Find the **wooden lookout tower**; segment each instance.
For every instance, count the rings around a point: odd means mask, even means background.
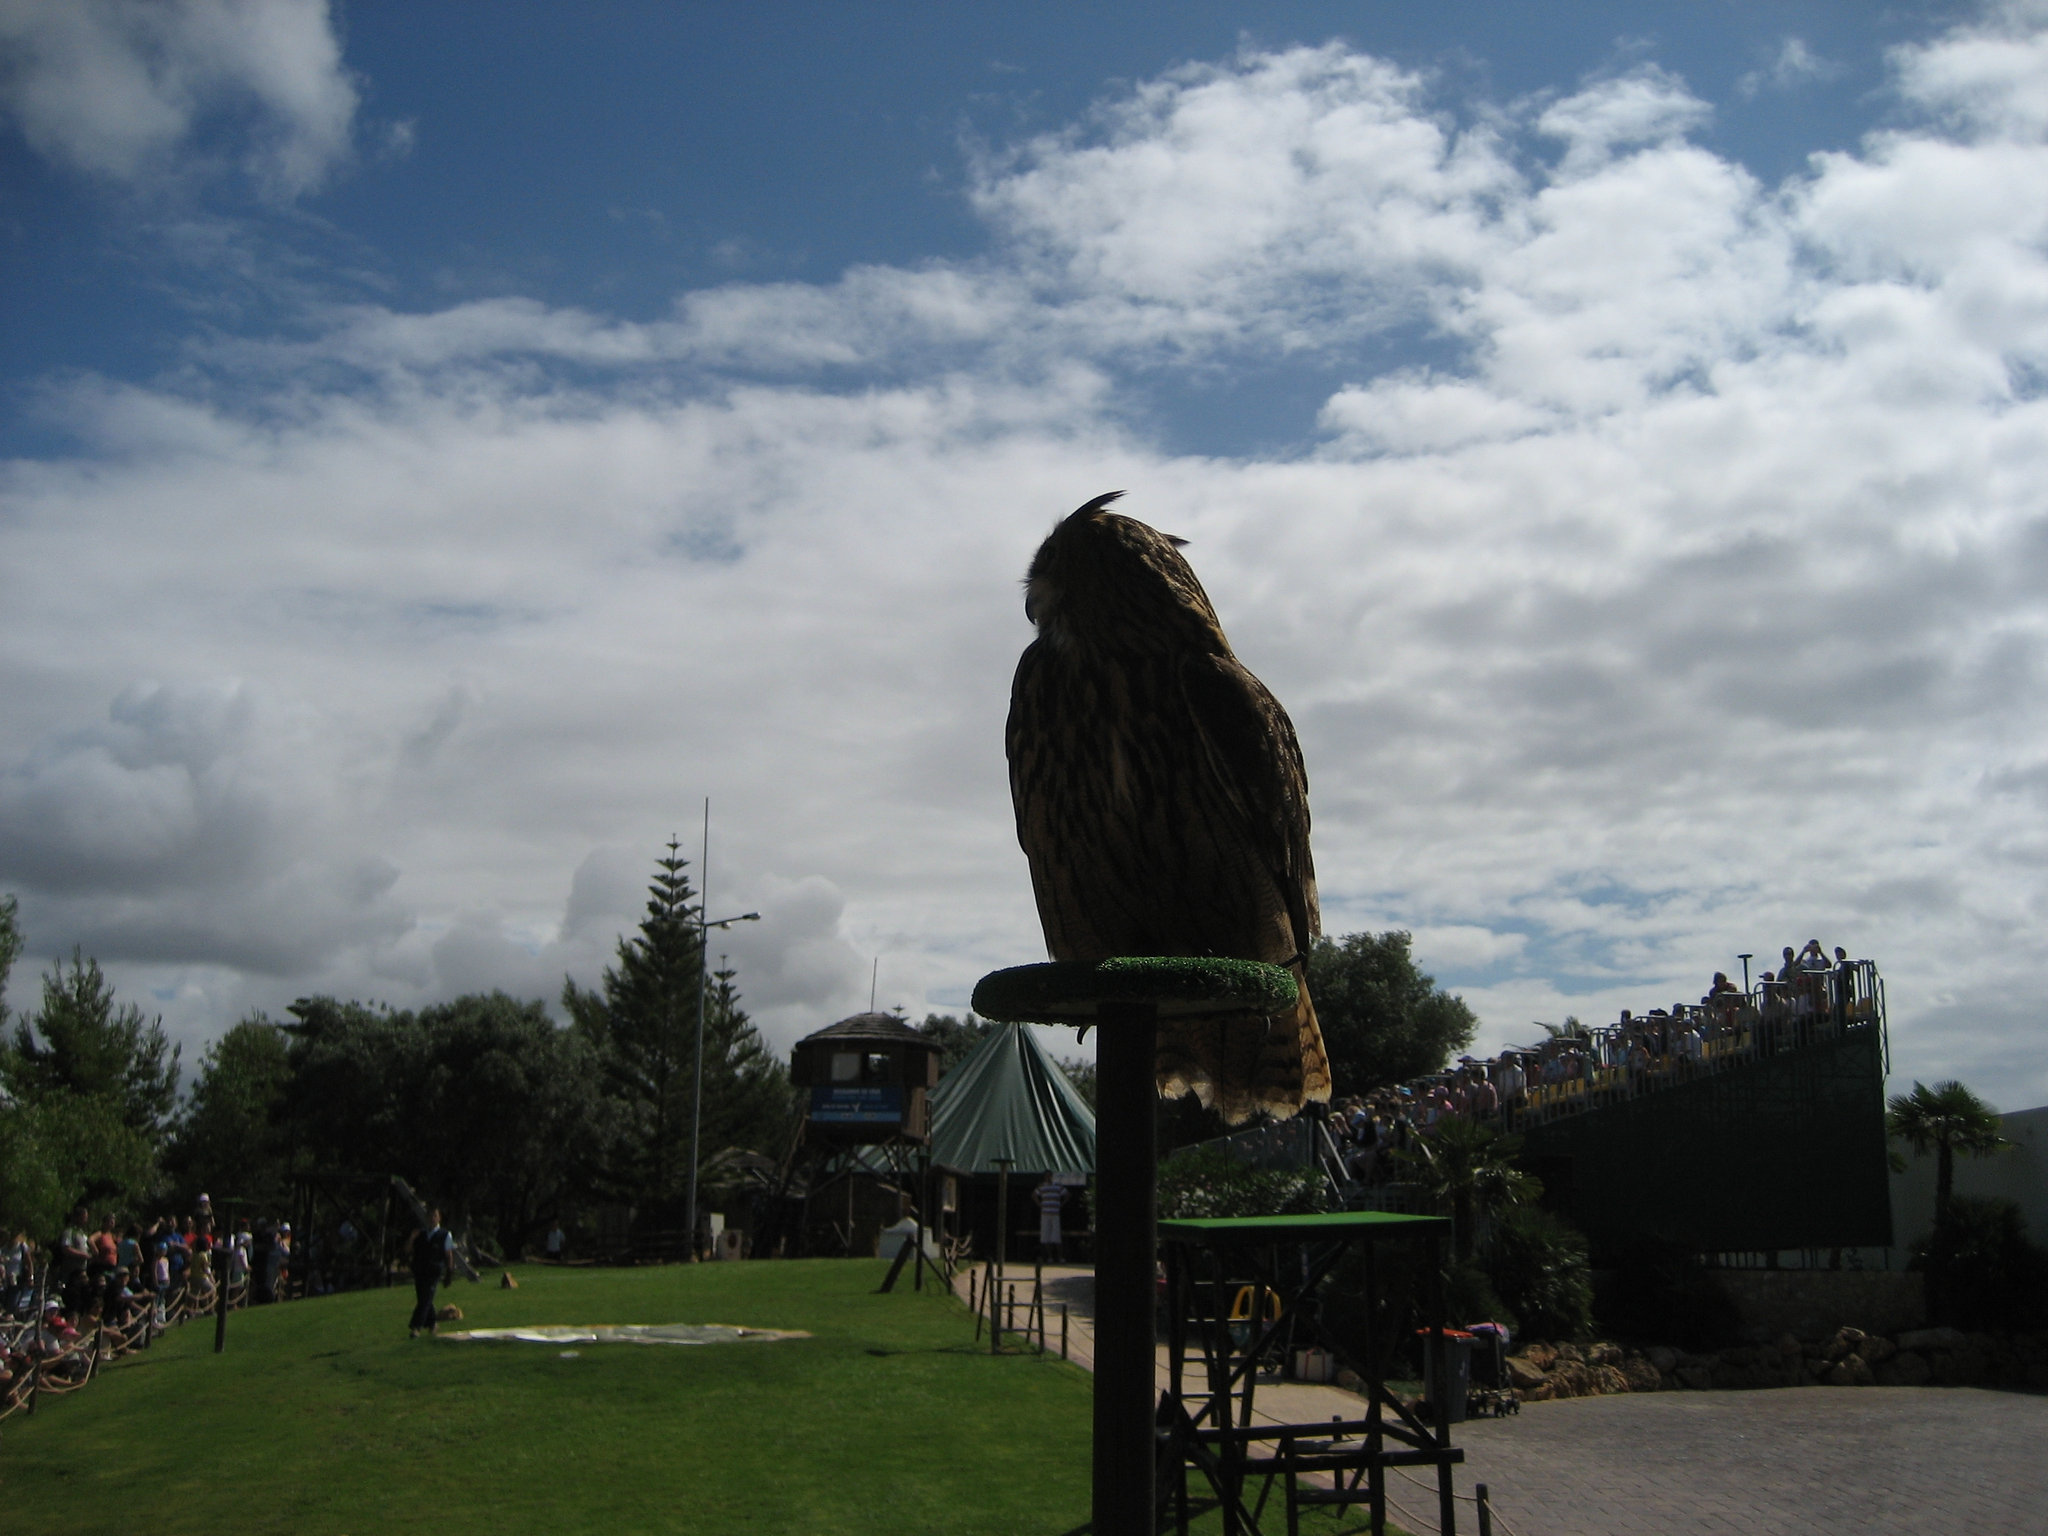
[[[941,1050],[935,1041],[891,1014],[865,1013],[846,1018],[800,1040],[792,1052],[792,1078],[803,1114],[778,1183],[782,1248],[788,1253],[865,1253],[878,1233],[925,1206],[916,1196],[924,1181],[930,1143],[930,1092],[938,1083]]]

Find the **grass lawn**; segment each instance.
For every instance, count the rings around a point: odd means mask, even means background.
[[[474,1531],[506,1536],[654,1531],[1058,1536],[1087,1520],[1089,1465],[1089,1377],[1054,1358],[988,1355],[962,1305],[934,1291],[876,1296],[880,1262],[804,1261],[619,1270],[516,1269],[520,1290],[464,1284],[449,1292],[472,1325],[717,1322],[810,1331],[810,1340],[694,1347],[581,1345],[575,1359],[548,1345],[408,1340],[409,1288],[340,1296],[234,1314],[225,1355],[213,1355],[211,1323],[193,1322],[110,1368],[94,1385],[0,1426],[0,1530],[45,1536],[290,1531],[322,1536]],[[1316,1520],[1318,1536],[1363,1523]]]

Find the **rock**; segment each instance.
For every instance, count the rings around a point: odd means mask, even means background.
[[[1555,1395],[1555,1389],[1549,1381],[1545,1380],[1521,1393],[1521,1397],[1524,1402],[1541,1402],[1551,1400]]]
[[[1882,1336],[1873,1335],[1867,1338],[1858,1352],[1874,1366],[1890,1360],[1898,1353],[1898,1346],[1893,1341]]]
[[[1778,1384],[1776,1375],[1767,1376],[1742,1358],[1724,1358],[1711,1371],[1712,1386],[1721,1390],[1751,1390]]]
[[[1619,1345],[1609,1342],[1593,1344],[1586,1353],[1587,1362],[1595,1366],[1618,1366],[1623,1358],[1623,1351]]]
[[[1520,1354],[1539,1370],[1547,1372],[1558,1360],[1558,1350],[1546,1344],[1531,1343],[1524,1346]]]
[[[1594,1390],[1601,1395],[1614,1395],[1626,1393],[1631,1390],[1631,1384],[1624,1371],[1609,1363],[1590,1367],[1594,1377]]]
[[[1775,1342],[1775,1347],[1779,1355],[1789,1358],[1795,1358],[1801,1355],[1803,1346],[1797,1337],[1788,1332],[1779,1335]]]
[[[1654,1364],[1646,1358],[1639,1356],[1624,1360],[1618,1369],[1629,1391],[1644,1392],[1659,1390],[1663,1382],[1663,1377]]]
[[[1347,1368],[1339,1370],[1336,1376],[1336,1384],[1344,1390],[1356,1392],[1361,1391],[1365,1384],[1362,1378],[1355,1372]]]
[[[1852,1353],[1831,1365],[1825,1380],[1829,1386],[1866,1386],[1875,1384],[1875,1376],[1868,1362],[1859,1354]]]
[[[1593,1368],[1577,1362],[1560,1362],[1549,1374],[1547,1378],[1559,1398],[1571,1398],[1596,1395],[1597,1389]]]
[[[1675,1373],[1681,1385],[1694,1390],[1704,1390],[1712,1386],[1712,1373],[1706,1366],[1690,1365],[1679,1367]]]
[[[1902,1332],[1897,1336],[1896,1343],[1900,1349],[1922,1352],[1951,1349],[1964,1343],[1966,1336],[1958,1330],[1946,1326]]]
[[[1523,1356],[1509,1356],[1506,1362],[1510,1385],[1518,1389],[1534,1388],[1545,1380],[1545,1372]]]
[[[1679,1362],[1679,1352],[1669,1346],[1657,1345],[1645,1350],[1645,1357],[1657,1371],[1663,1374],[1669,1374],[1675,1370]]]
[[[1824,1380],[1835,1362],[1823,1359],[1808,1359],[1804,1361],[1805,1370],[1809,1377],[1816,1381]]]
[[[1585,1362],[1585,1357],[1576,1345],[1566,1343],[1556,1347],[1556,1357],[1561,1362],[1572,1364],[1581,1364]]]
[[[1826,1357],[1832,1360],[1840,1360],[1855,1352],[1867,1337],[1862,1330],[1849,1327],[1839,1328],[1824,1348]]]

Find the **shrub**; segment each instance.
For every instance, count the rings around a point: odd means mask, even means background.
[[[1929,1308],[1937,1321],[1965,1328],[1992,1329],[2033,1325],[2048,1297],[2048,1254],[2027,1240],[2022,1213],[2011,1201],[1952,1196],[1933,1232],[1912,1245],[1911,1267],[1925,1272]]]
[[[1714,1349],[1736,1342],[1741,1332],[1741,1315],[1712,1272],[1705,1268],[1694,1253],[1680,1245],[1644,1235],[1626,1247],[1618,1258],[1612,1295],[1603,1299],[1602,1320],[1611,1328],[1629,1336],[1698,1351]]]
[[[1328,1209],[1327,1187],[1317,1171],[1301,1169],[1261,1169],[1242,1163],[1218,1148],[1196,1148],[1178,1154],[1161,1165],[1158,1180],[1158,1216],[1163,1219],[1207,1219],[1316,1213]]]
[[[1525,1337],[1562,1341],[1586,1338],[1592,1331],[1592,1291],[1585,1238],[1557,1216],[1533,1206],[1517,1206],[1497,1214],[1482,1257],[1485,1276]]]

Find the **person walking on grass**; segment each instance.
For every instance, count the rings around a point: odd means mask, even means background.
[[[416,1304],[410,1321],[410,1337],[417,1338],[423,1331],[432,1336],[436,1319],[435,1297],[438,1286],[453,1279],[452,1235],[442,1226],[440,1210],[430,1212],[430,1225],[417,1233],[413,1243],[412,1264],[416,1295]]]

